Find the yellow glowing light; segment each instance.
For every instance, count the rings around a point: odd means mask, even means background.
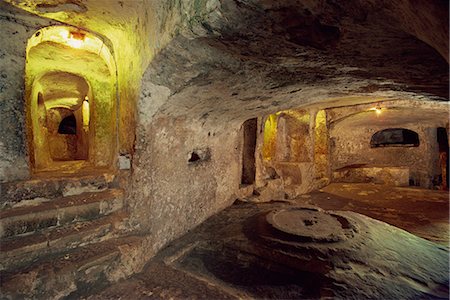
[[[85,38],[85,34],[80,32],[71,32],[64,28],[61,28],[58,33],[58,34],[62,39],[65,43],[74,48],[79,48],[83,47],[83,45]]]
[[[264,128],[263,145],[262,154],[263,152],[263,157],[266,161],[270,161],[274,156],[276,149],[275,150],[276,145],[277,123],[277,114],[273,114],[269,116],[265,122]]]
[[[67,44],[74,48],[81,48],[83,44],[83,41],[81,40],[79,40],[71,38],[67,40]]]
[[[83,102],[82,109],[83,122],[83,126],[86,130],[89,127],[90,111],[88,97],[86,96]]]
[[[310,121],[310,115],[304,111],[302,110],[283,110],[285,111],[280,111],[274,114],[278,116],[279,115],[284,114],[292,117],[303,123],[307,123],[307,125]]]
[[[60,37],[66,40],[69,38],[69,31],[65,29],[61,29],[59,32]]]
[[[86,32],[78,28],[66,26],[50,26],[39,29],[28,41],[27,46],[27,53],[34,47],[41,43],[49,41],[66,45],[73,48],[80,49],[94,53],[100,56],[107,64],[111,74],[115,74],[116,66],[110,50],[103,42],[100,38],[88,32]]]
[[[375,108],[371,108],[370,110],[375,111],[376,114],[379,115],[382,113],[382,108],[380,107],[373,107]]]

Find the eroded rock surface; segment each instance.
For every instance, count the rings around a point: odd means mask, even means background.
[[[328,297],[378,299],[429,297],[433,298],[446,297],[448,293],[448,249],[387,224],[356,213],[337,211],[324,212],[311,207],[303,208],[284,202],[273,202],[259,205],[238,203],[211,218],[193,231],[169,246],[148,264],[144,272],[116,286],[112,286],[90,299],[100,299],[124,296],[131,292],[134,297],[173,298],[177,299],[194,297],[205,298],[215,297],[224,298],[272,298],[295,299]],[[287,233],[279,230],[267,221],[266,215],[282,211],[315,211],[317,215],[333,215],[339,217],[339,227],[328,230],[349,231],[345,238],[330,240],[305,240],[302,232],[299,237],[295,232]],[[326,220],[318,217],[318,223]],[[150,274],[158,274],[157,279]]]
[[[205,30],[200,38],[198,32],[177,36],[153,61],[144,78],[144,90],[147,81],[170,89],[170,95],[164,106],[160,108],[161,113],[173,115],[188,114],[193,117],[213,122],[238,120],[242,121],[261,112],[268,112],[351,95],[370,95],[374,97],[446,99],[448,78],[446,62],[434,49],[407,33],[393,21],[387,21],[386,10],[378,3],[379,10],[361,5],[336,6],[316,3],[298,4],[282,1],[276,4],[254,1],[243,2],[223,1],[219,9],[222,18],[212,16],[201,23]]]

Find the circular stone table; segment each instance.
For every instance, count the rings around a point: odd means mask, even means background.
[[[349,221],[344,217],[314,208],[302,208],[296,207],[294,208],[286,208],[278,210],[275,210],[267,214],[266,220],[271,226],[277,230],[287,234],[292,235],[305,241],[322,242],[335,242],[344,240],[348,238],[350,233],[353,231]]]

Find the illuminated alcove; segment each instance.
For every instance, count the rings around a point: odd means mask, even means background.
[[[264,132],[262,153],[265,161],[292,162],[310,162],[311,159],[307,150],[310,143],[308,141],[310,133],[310,114],[306,111],[299,109],[295,110],[289,110],[281,111],[266,117],[264,124]]]
[[[257,186],[268,186],[275,192],[274,196],[294,197],[319,185],[328,182],[329,178],[328,169],[329,162],[328,143],[328,130],[326,122],[326,110],[308,109],[299,108],[280,111],[262,118],[259,143],[256,156],[260,158],[257,168]]]
[[[27,118],[28,140],[31,168],[34,173],[41,171],[56,171],[61,170],[73,172],[90,167],[113,168],[117,151],[117,126],[116,71],[113,56],[101,39],[88,32],[65,26],[53,26],[40,29],[29,39],[27,47],[27,60],[25,74],[25,93],[27,109]]]

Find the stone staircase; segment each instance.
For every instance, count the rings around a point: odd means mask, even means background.
[[[108,174],[82,176],[77,178],[47,178],[1,184],[0,236],[0,299],[45,298],[45,299],[71,297],[92,291],[131,274],[143,266],[146,261],[129,258],[141,248],[144,239],[140,237],[130,236],[126,225],[128,220],[126,210],[124,190],[120,188],[120,179],[116,176]]]

